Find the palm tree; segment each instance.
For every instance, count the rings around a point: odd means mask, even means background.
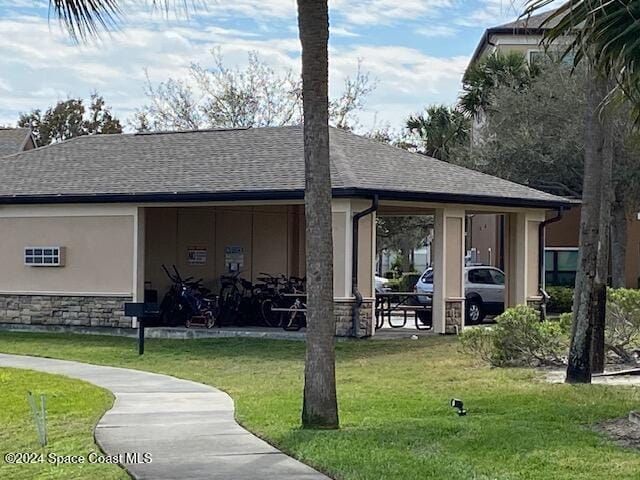
[[[329,29],[327,0],[298,0],[298,18],[299,32],[302,48],[302,61],[305,179],[305,209],[307,228],[306,242],[308,326],[302,423],[305,428],[339,428],[335,376],[335,319],[333,309],[333,263],[330,162],[329,154],[328,99],[328,45]],[[50,0],[50,6],[75,40],[85,40],[117,25],[120,13],[118,0]],[[152,4],[161,3],[167,4],[168,0],[153,0]]]
[[[298,0],[298,16],[299,32],[302,48],[302,61],[305,175],[305,210],[307,234],[306,247],[308,321],[305,366],[305,379],[302,421],[303,426],[313,428],[339,428],[335,376],[335,320],[333,308],[333,255],[331,201],[332,197],[330,171],[328,113],[328,48],[329,24],[327,0]]]
[[[463,77],[463,91],[459,100],[459,109],[468,116],[477,116],[491,104],[491,95],[497,86],[511,85],[515,88],[520,88],[528,83],[529,79],[537,72],[534,65],[532,69],[527,63],[525,56],[518,52],[510,52],[506,54],[494,53],[470,65]]]
[[[456,144],[463,144],[468,138],[470,125],[468,119],[459,111],[443,105],[432,105],[427,108],[425,114],[409,117],[406,122],[406,126],[413,134],[417,136],[420,143],[419,147],[425,154],[441,160],[447,160],[452,146]]]
[[[621,90],[631,103],[638,121],[640,109],[640,77],[636,62],[640,57],[640,46],[637,40],[640,36],[640,0],[569,0],[548,17],[543,25],[548,27],[543,40],[548,43],[560,40],[567,43],[566,53],[573,53],[575,63],[585,60],[591,71],[588,93],[589,110],[586,118],[585,165],[580,233],[580,255],[575,292],[572,335],[566,381],[570,383],[590,383],[592,369],[602,370],[604,361],[604,316],[606,304],[606,282],[608,266],[609,228],[611,216],[611,169],[614,150],[610,111],[611,105],[607,100],[615,90]],[[525,16],[550,4],[552,0],[528,0]]]

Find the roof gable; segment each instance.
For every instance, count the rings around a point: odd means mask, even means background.
[[[0,157],[1,157],[17,153],[25,150],[31,140],[31,132],[29,128],[0,128]]]

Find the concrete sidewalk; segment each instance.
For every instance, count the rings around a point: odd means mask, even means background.
[[[160,480],[214,479],[237,480],[254,479],[267,480],[272,479],[329,480],[326,476],[288,456],[250,433],[235,422],[233,401],[227,394],[209,386],[168,376],[127,369],[34,357],[0,354],[0,366],[29,369],[77,378],[110,390],[116,397],[114,405],[100,420],[95,431],[96,443],[109,455],[133,452],[152,454],[151,463],[127,463],[123,465],[134,478]],[[89,452],[76,452],[85,455]]]

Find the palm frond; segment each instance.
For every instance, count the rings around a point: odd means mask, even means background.
[[[117,0],[49,0],[50,17],[52,12],[61,22],[67,30],[74,41],[83,41],[90,37],[96,37],[102,31],[108,31],[116,28],[120,18],[121,12]]]

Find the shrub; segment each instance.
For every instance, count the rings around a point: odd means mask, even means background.
[[[494,349],[494,334],[491,327],[480,327],[476,328],[465,329],[460,336],[461,345],[463,352],[471,354],[480,359],[488,363],[493,365]]]
[[[570,335],[573,321],[573,317],[572,313],[566,312],[568,313],[563,313],[556,319],[563,333],[568,336]]]
[[[560,313],[571,312],[573,304],[573,299],[574,289],[570,287],[552,286],[546,288],[547,293],[551,296],[547,304],[547,312],[552,313]]]
[[[400,279],[390,279],[388,283],[386,284],[389,289],[394,292],[396,292],[400,291]]]
[[[612,353],[619,359],[624,362],[629,362],[633,361],[633,352],[640,347],[640,290],[628,289],[608,289],[607,296],[607,312],[605,334],[605,342],[607,350]]]
[[[465,330],[462,335],[462,349],[488,361],[493,366],[525,366],[556,365],[564,363],[564,358],[568,345],[568,337],[566,331],[566,324],[559,321],[550,321],[540,322],[539,311],[526,306],[519,306],[507,310],[496,319],[496,326],[492,328],[481,328]],[[484,330],[483,334],[474,330]]]
[[[399,281],[399,291],[406,292],[410,292],[414,291],[415,286],[422,274],[416,272],[407,273],[403,274]]]

